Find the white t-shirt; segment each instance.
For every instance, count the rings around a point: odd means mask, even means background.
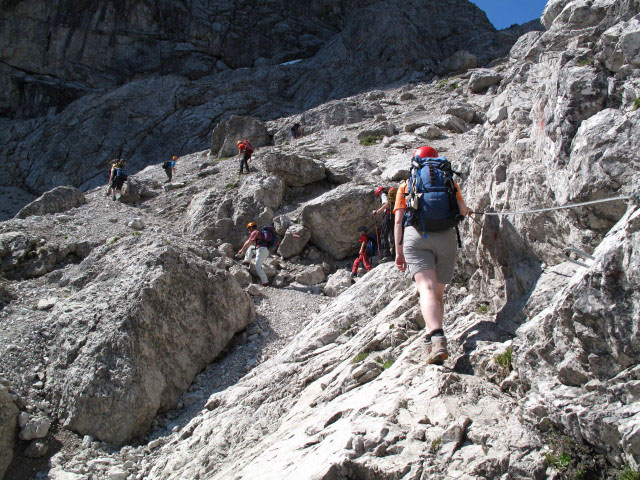
[[[388,197],[386,193],[382,192],[380,195],[381,199],[382,206],[383,205],[388,202]]]

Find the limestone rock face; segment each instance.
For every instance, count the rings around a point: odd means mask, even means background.
[[[53,341],[48,347],[47,389],[57,405],[57,415],[68,429],[114,443],[122,443],[147,430],[156,413],[172,406],[180,393],[186,390],[194,376],[218,354],[235,333],[253,321],[255,316],[253,304],[230,275],[213,267],[185,249],[166,245],[162,240],[150,238],[134,246],[135,239],[99,248],[81,264],[66,273],[69,284],[78,288],[76,293],[53,309],[47,320]],[[144,254],[132,255],[133,249]]]
[[[213,130],[211,137],[211,155],[223,157],[237,155],[239,151],[237,147],[237,142],[247,139],[255,149],[270,144],[270,139],[264,123],[257,119],[251,117],[234,115],[227,120],[218,124]]]
[[[6,123],[0,131],[3,165],[2,186],[42,192],[62,184],[91,189],[104,181],[104,163],[115,156],[125,156],[132,174],[170,154],[182,155],[212,146],[214,154],[234,155],[234,134],[253,135],[253,131],[237,130],[212,140],[211,131],[235,115],[269,119],[399,80],[432,76],[438,63],[464,50],[477,61],[487,61],[507,51],[512,41],[497,32],[476,6],[461,0],[415,2],[348,0],[330,0],[275,7],[271,2],[253,1],[238,6],[228,2],[162,0],[155,8],[107,0],[97,8],[38,1],[28,7],[18,2],[5,5],[0,14],[0,71],[0,113]],[[365,113],[380,113],[380,105],[347,107],[338,104],[320,114],[332,125],[361,121]],[[425,40],[420,27],[436,16],[439,20],[438,32]],[[454,62],[443,70],[470,64]],[[260,128],[260,138],[270,144]]]
[[[314,318],[305,331],[278,356],[257,367],[237,385],[210,397],[206,407],[209,411],[189,424],[189,439],[177,439],[156,452],[159,461],[150,470],[148,478],[159,479],[205,475],[204,459],[213,460],[215,466],[205,474],[210,478],[221,479],[231,476],[271,478],[346,478],[370,474],[392,478],[409,473],[415,477],[444,478],[455,476],[458,465],[471,475],[498,478],[508,471],[516,478],[544,478],[544,466],[541,455],[533,452],[541,438],[526,429],[514,413],[513,401],[496,386],[472,376],[425,365],[422,339],[415,322],[413,286],[404,281],[392,264],[376,267],[378,275],[368,274]],[[517,445],[517,454],[509,456],[507,445]],[[492,438],[491,444],[482,444],[481,438]],[[267,392],[279,391],[276,399]]]
[[[357,251],[357,228],[362,225],[371,226],[373,222],[371,212],[376,206],[376,199],[371,187],[349,184],[343,184],[303,205],[302,216],[304,226],[311,230],[311,242],[337,259],[341,259]]]
[[[328,277],[327,282],[323,290],[325,294],[331,297],[337,296],[351,286],[352,282],[351,275],[349,271],[345,270],[339,270]]]
[[[67,186],[61,186],[53,189],[47,192],[20,210],[16,216],[18,218],[24,218],[34,215],[40,215],[60,213],[76,207],[86,203],[84,194],[79,190],[73,187]]]
[[[11,462],[13,457],[13,452],[15,444],[18,409],[9,396],[7,389],[4,385],[0,384],[0,478],[4,478],[5,471]]]
[[[281,178],[289,186],[301,186],[318,181],[322,180],[326,178],[325,167],[322,163],[312,158],[300,155],[294,155],[276,151],[267,154],[261,159],[260,163],[264,170]]]
[[[526,397],[527,412],[538,423],[546,417],[576,438],[583,439],[593,445],[600,445],[604,435],[607,439],[607,454],[614,462],[629,458],[637,465],[640,461],[640,442],[638,438],[640,403],[636,388],[638,364],[640,357],[637,319],[640,312],[640,277],[635,266],[640,258],[640,208],[629,208],[627,213],[612,229],[594,253],[595,259],[591,267],[578,269],[569,282],[558,291],[547,306],[519,329],[514,348],[516,353],[515,364],[521,379],[530,389]]]

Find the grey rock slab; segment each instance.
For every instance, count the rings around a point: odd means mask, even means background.
[[[16,218],[25,218],[35,215],[42,215],[60,213],[82,205],[86,203],[85,195],[79,189],[69,186],[61,186],[46,192],[35,200],[23,208],[17,213]]]
[[[326,178],[325,167],[322,163],[312,158],[303,155],[295,154],[290,154],[276,151],[268,153],[261,159],[259,163],[265,171],[276,175],[283,179],[286,185],[291,186],[301,186],[318,181],[322,180]]]
[[[0,384],[0,478],[3,478],[7,468],[11,462],[13,457],[15,445],[18,409],[10,397],[6,386]]]
[[[270,139],[264,123],[259,119],[247,116],[232,115],[229,119],[219,123],[214,128],[211,135],[211,156],[224,157],[237,155],[239,151],[237,147],[237,142],[247,139],[255,149],[270,144]]]

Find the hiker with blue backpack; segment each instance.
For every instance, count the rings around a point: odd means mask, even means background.
[[[452,281],[457,245],[461,244],[457,227],[458,223],[471,213],[464,201],[457,183],[452,180],[454,172],[448,160],[439,156],[437,151],[428,145],[417,149],[412,156],[409,180],[401,185],[397,193],[394,211],[395,225],[396,266],[402,272],[406,271],[416,283],[420,296],[420,308],[425,322],[427,333],[425,340],[427,353],[427,363],[441,365],[448,357],[447,343],[443,328],[444,305],[443,300],[445,286]]]
[[[123,195],[121,191],[124,183],[127,179],[127,176],[124,169],[125,169],[126,162],[122,159],[116,159],[112,164],[109,182],[110,188],[108,194],[112,194],[112,200],[116,201],[116,193]]]
[[[240,256],[244,255],[244,261],[249,264],[255,256],[255,263],[256,271],[260,279],[262,286],[269,286],[268,278],[262,267],[263,262],[268,258],[271,248],[277,248],[279,241],[273,226],[263,226],[259,230],[255,222],[249,222],[246,227],[249,237],[242,247],[238,252]]]
[[[368,229],[365,225],[358,228],[360,246],[359,255],[353,263],[351,277],[353,278],[357,277],[359,267],[362,262],[367,272],[368,272],[372,269],[371,260],[372,257],[378,254],[377,238],[375,234],[367,234]]]

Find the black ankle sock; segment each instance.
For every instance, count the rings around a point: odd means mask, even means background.
[[[443,329],[437,329],[431,332],[430,332],[429,336],[431,337],[444,336],[444,332]]]

